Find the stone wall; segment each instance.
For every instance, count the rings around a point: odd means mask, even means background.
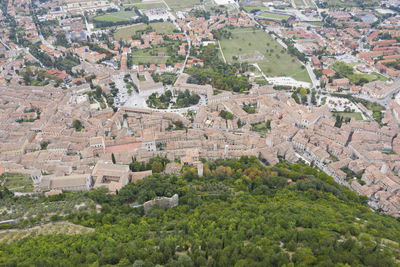
[[[178,194],[176,194],[171,197],[172,198],[162,197],[158,198],[148,201],[143,204],[144,210],[144,211],[146,214],[155,206],[156,206],[163,209],[174,208],[172,207],[178,206],[179,202],[179,198]]]

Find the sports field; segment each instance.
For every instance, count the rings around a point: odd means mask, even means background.
[[[137,14],[133,11],[117,11],[119,12],[107,13],[107,14],[94,17],[97,21],[114,22],[128,21],[129,20],[133,17],[137,16]]]
[[[115,40],[121,40],[121,39],[125,40],[131,38],[131,36],[135,35],[137,30],[144,30],[144,29],[149,26],[145,24],[136,24],[138,25],[128,26],[122,27],[115,32],[114,37]],[[175,28],[173,24],[169,22],[158,22],[154,23],[150,23],[149,25],[153,28],[156,33],[163,34],[172,34]]]
[[[282,76],[288,76],[300,81],[310,82],[310,79],[306,70],[294,56],[290,55],[286,49],[285,49],[267,33],[258,29],[254,30],[249,28],[239,28],[231,31],[233,36],[232,39],[224,39],[220,41],[221,46],[225,57],[228,63],[241,62],[257,63],[264,73],[266,75],[271,77]]]

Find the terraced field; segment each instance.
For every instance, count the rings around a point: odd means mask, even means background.
[[[73,224],[68,222],[57,222],[55,223],[51,223],[26,229],[22,229],[0,230],[0,242],[4,242],[8,243],[13,241],[27,237],[31,237],[39,235],[56,234],[68,234],[66,235],[81,234],[88,233],[94,231],[94,229],[78,225]]]

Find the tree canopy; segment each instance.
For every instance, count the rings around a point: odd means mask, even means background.
[[[84,194],[102,207],[100,212],[78,211],[58,218],[93,228],[93,232],[77,235],[54,234],[29,237],[6,244],[0,242],[0,265],[13,266],[17,265],[60,266],[65,265],[88,266],[108,265],[127,266],[153,266],[157,264],[168,266],[342,266],[394,266],[399,259],[400,223],[393,218],[373,212],[366,204],[367,199],[346,188],[335,183],[333,179],[320,170],[302,163],[290,164],[283,161],[274,166],[267,166],[255,157],[243,157],[239,159],[218,160],[211,162],[204,161],[204,176],[199,178],[195,167],[185,166],[179,176],[156,174],[125,186],[115,195],[110,195],[102,188]],[[159,196],[171,197],[176,192],[179,196],[179,206],[166,210],[155,208],[145,215],[142,208],[131,207],[129,203],[146,201]],[[52,201],[67,201],[65,197]],[[164,164],[162,158],[155,161]],[[18,198],[10,196],[10,202]]]

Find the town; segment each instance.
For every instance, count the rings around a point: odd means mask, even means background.
[[[21,174],[24,182],[10,190],[22,195],[44,192],[49,196],[59,194],[64,190],[77,191],[105,188],[114,195],[125,185],[159,172],[179,173],[183,165],[197,166],[199,177],[203,171],[202,161],[255,156],[268,166],[282,161],[301,162],[317,167],[334,178],[336,182],[368,197],[370,208],[395,217],[400,217],[400,93],[400,1],[351,1],[344,5],[339,1],[304,0],[278,1],[249,0],[181,1],[174,0],[112,1],[54,1],[10,0],[1,2],[0,25],[0,174],[7,186],[7,174]],[[159,167],[161,159],[168,159],[166,166]],[[136,168],[140,164],[149,166]]]

